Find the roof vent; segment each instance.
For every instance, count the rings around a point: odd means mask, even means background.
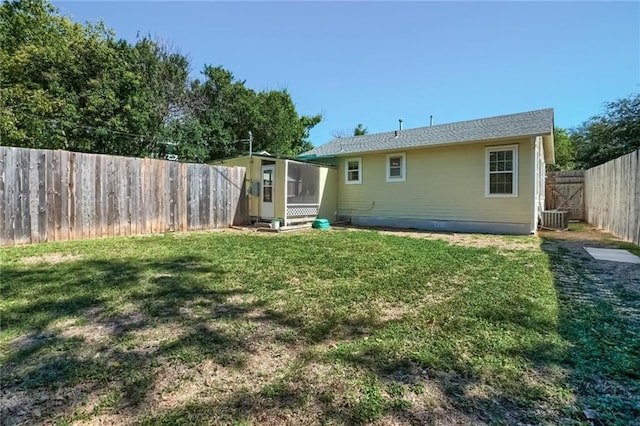
[[[393,136],[397,138],[398,136],[398,131],[397,130],[394,132],[396,134]]]
[[[399,130],[402,131],[403,129],[403,120],[401,119],[399,119]]]

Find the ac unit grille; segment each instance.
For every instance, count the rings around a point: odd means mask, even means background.
[[[542,212],[542,225],[544,228],[558,230],[568,230],[568,211],[549,210]]]

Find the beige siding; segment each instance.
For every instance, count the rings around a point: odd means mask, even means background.
[[[338,213],[342,216],[362,216],[419,219],[531,224],[534,205],[534,146],[529,138],[495,143],[457,145],[400,151],[406,153],[406,182],[386,182],[386,157],[390,152],[361,155],[362,161],[362,184],[345,184],[345,165],[343,159],[339,162],[338,185]],[[518,144],[518,196],[509,198],[485,197],[485,148],[490,146],[509,145]]]
[[[275,168],[275,177],[273,182],[274,188],[274,217],[282,219],[285,217],[286,184],[287,180],[286,160],[276,159]]]
[[[319,166],[320,171],[320,207],[319,216],[331,220],[335,220],[335,213],[337,209],[337,198],[338,172],[336,168]],[[286,181],[286,160],[282,159],[265,159],[265,161],[275,161],[274,192],[274,216],[277,218],[285,218]],[[250,191],[251,185],[251,181],[261,183],[261,167],[263,163],[263,159],[259,157],[237,157],[239,158],[225,159],[215,163],[228,166],[239,166],[247,168],[247,191]],[[260,196],[249,196],[249,216],[260,216]]]
[[[320,186],[321,190],[320,195],[319,217],[328,219],[328,220],[333,221],[336,219],[337,201],[338,170],[331,168],[320,168]]]

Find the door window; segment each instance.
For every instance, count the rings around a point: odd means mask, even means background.
[[[273,170],[263,170],[263,202],[272,202],[272,191],[273,185],[272,178]]]

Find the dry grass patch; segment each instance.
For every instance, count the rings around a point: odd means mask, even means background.
[[[422,239],[439,240],[446,241],[451,244],[465,247],[478,248],[495,248],[507,250],[525,250],[534,249],[539,246],[539,240],[534,236],[511,236],[507,237],[499,235],[434,232],[415,230],[403,230],[391,228],[374,228],[380,235],[391,235]],[[342,229],[351,229],[356,231],[363,228],[354,227]]]
[[[74,254],[52,253],[50,254],[45,254],[37,256],[27,256],[20,259],[20,263],[24,265],[35,265],[42,264],[55,265],[63,263],[77,261],[82,259],[82,255]]]

